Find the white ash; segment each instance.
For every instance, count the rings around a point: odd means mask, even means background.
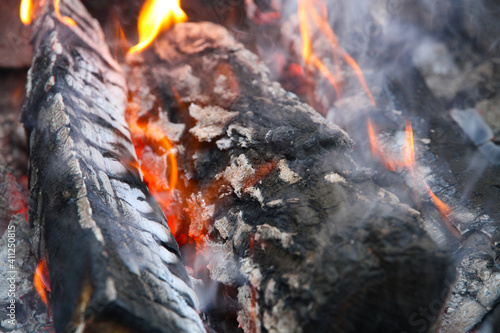
[[[254,131],[252,128],[244,127],[238,124],[232,124],[228,127],[227,131],[227,135],[231,137],[232,139],[235,134],[238,136],[238,141],[234,143],[239,147],[244,148],[248,147],[248,144],[253,142],[253,139]]]
[[[246,183],[248,178],[253,176],[255,174],[255,170],[250,163],[245,155],[241,153],[237,158],[233,158],[230,165],[220,174],[216,176],[216,179],[224,178],[228,182],[230,183],[233,188],[235,193],[239,196],[241,196]]]
[[[213,106],[201,107],[195,104],[191,104],[189,108],[189,114],[196,120],[197,124],[189,130],[200,142],[210,142],[215,138],[223,134],[224,129],[228,122],[238,115],[238,112],[229,112],[218,106]]]
[[[241,306],[241,310],[239,310],[237,318],[238,322],[245,332],[261,333],[261,324],[259,312],[259,303],[257,300],[259,296],[257,292],[252,290],[252,287],[247,284],[238,289],[238,302]],[[252,292],[255,294],[256,301],[252,301]]]
[[[279,177],[284,181],[290,184],[293,184],[301,180],[301,177],[296,173],[290,169],[286,160],[284,159],[283,159],[279,161],[277,166],[279,170]]]
[[[345,178],[338,174],[334,172],[327,174],[324,178],[327,182],[334,183],[347,184]]]
[[[284,249],[288,249],[293,243],[293,234],[281,231],[275,227],[266,224],[257,226],[257,231],[255,234],[255,240],[257,241],[262,240],[266,241],[273,240],[280,242]]]
[[[255,199],[262,205],[264,204],[264,198],[260,189],[257,188],[252,186],[253,187],[248,187],[243,190],[243,191],[251,196]]]
[[[480,257],[471,255],[463,260],[460,267],[458,279],[452,292],[452,296],[446,305],[448,309],[443,315],[443,321],[438,332],[443,333],[452,331],[457,332],[465,332],[469,330],[487,314],[495,304],[495,300],[500,297],[500,290],[498,286],[500,283],[500,272],[497,268],[492,270],[491,265],[491,261]],[[475,279],[470,279],[471,275],[475,276]]]
[[[303,331],[301,327],[297,322],[294,312],[286,308],[283,300],[280,300],[273,306],[271,314],[269,311],[265,311],[263,318],[264,327],[271,333],[285,332],[290,333],[302,333]]]
[[[226,285],[234,285],[240,276],[238,265],[231,254],[231,246],[229,242],[222,244],[216,243],[209,240],[206,243],[207,258],[209,258],[208,268],[210,272],[210,278]]]
[[[239,91],[238,86],[234,87],[238,82],[234,83],[234,79],[232,80],[225,75],[221,74],[217,76],[213,90],[213,92],[217,97],[221,104],[221,105],[228,106],[238,97]]]
[[[284,205],[284,201],[281,199],[277,199],[275,200],[269,201],[264,204],[267,206],[273,208],[279,207]]]

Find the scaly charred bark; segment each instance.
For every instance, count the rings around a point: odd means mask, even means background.
[[[246,332],[276,331],[287,332],[369,332],[417,331],[412,319],[420,307],[428,307],[431,301],[446,297],[447,256],[439,250],[423,229],[419,214],[397,200],[394,195],[376,186],[350,158],[352,141],[346,133],[326,121],[310,107],[269,79],[267,70],[254,55],[234,40],[224,28],[210,23],[179,24],[159,38],[151,49],[129,59],[129,85],[133,98],[129,108],[140,109],[140,122],[161,122],[171,140],[176,143],[180,169],[189,210],[194,211],[188,233],[194,238],[203,238],[211,258],[209,267],[213,279],[238,288],[238,321]]]
[[[51,301],[56,332],[80,331],[89,332],[200,332],[205,330],[196,311],[196,300],[190,279],[181,260],[177,244],[170,233],[164,216],[142,181],[124,115],[127,91],[123,75],[118,65],[111,57],[98,24],[77,0],[67,0],[61,6],[61,12],[75,20],[77,26],[71,27],[58,20],[50,2],[42,5],[35,22],[33,41],[35,52],[33,64],[28,76],[27,95],[23,118],[29,141],[29,185],[30,189],[29,218],[34,233],[33,240],[38,258],[47,258],[52,289]]]

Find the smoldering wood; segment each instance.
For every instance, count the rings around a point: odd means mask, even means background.
[[[326,121],[310,107],[269,80],[268,71],[258,58],[234,40],[224,28],[210,23],[187,23],[177,25],[158,39],[151,48],[140,55],[129,58],[128,76],[133,108],[142,108],[141,121],[155,122],[162,113],[171,122],[163,128],[185,127],[181,134],[169,136],[179,150],[178,161],[183,180],[190,192],[184,195],[202,217],[190,222],[189,233],[198,236],[208,235],[206,243],[211,259],[209,266],[212,278],[224,284],[238,288],[238,321],[245,332],[282,331],[292,332],[331,331],[340,332],[417,331],[409,319],[418,309],[447,294],[445,283],[449,260],[424,231],[419,213],[400,203],[394,195],[376,186],[351,159],[350,150],[353,142],[344,131]]]
[[[389,86],[394,102],[409,114],[426,120],[429,125],[423,135],[430,139],[429,148],[423,156],[423,161],[433,169],[434,177],[443,188],[440,194],[446,201],[456,203],[454,220],[464,238],[456,252],[458,256],[457,265],[458,280],[452,289],[451,297],[445,305],[448,310],[443,313],[438,332],[457,331],[468,331],[492,316],[500,299],[500,293],[495,286],[500,282],[500,271],[497,263],[500,235],[499,225],[500,217],[500,208],[498,204],[498,190],[500,178],[500,167],[494,164],[464,132],[451,116],[449,112],[428,87],[419,71],[409,63],[407,58],[403,58],[405,71],[389,76],[390,81]]]
[[[50,299],[56,332],[76,331],[90,332],[116,331],[131,332],[203,332],[204,328],[196,311],[197,301],[189,278],[181,260],[178,247],[168,228],[165,217],[141,180],[134,150],[124,116],[127,90],[122,72],[110,55],[97,22],[88,13],[78,0],[62,2],[61,12],[76,21],[77,27],[69,27],[58,20],[50,1],[43,4],[34,24],[33,46],[36,51],[28,77],[27,98],[24,108],[23,120],[29,139],[29,184],[30,190],[29,215],[37,259],[47,258],[52,291]]]
[[[380,91],[372,90],[379,105],[376,109],[370,105],[363,90],[353,78],[358,87],[349,86],[349,94],[336,103],[336,116],[358,144],[355,155],[362,165],[374,166],[373,178],[378,185],[397,194],[400,200],[426,212],[427,230],[434,239],[442,239],[446,231],[441,218],[432,207],[427,208],[429,201],[413,196],[414,181],[398,174],[394,174],[374,165],[366,129],[367,113],[390,133],[400,129],[408,116],[415,125],[417,161],[429,170],[426,176],[431,187],[454,210],[450,220],[459,229],[463,239],[451,246],[457,256],[456,269],[459,278],[452,285],[451,297],[443,303],[444,312],[436,329],[441,332],[469,330],[492,317],[499,298],[498,292],[490,292],[498,282],[498,223],[499,219],[498,192],[499,169],[497,163],[500,147],[491,141],[479,146],[474,144],[449,113],[451,108],[473,108],[480,110],[494,132],[498,132],[498,98],[494,86],[498,79],[497,43],[491,40],[499,24],[491,16],[497,6],[492,1],[474,2],[466,0],[455,2],[393,2],[396,6],[392,9],[387,1],[387,16],[380,18],[377,3],[373,2],[363,16],[358,13],[348,18],[342,17],[342,10],[328,11],[335,15],[340,15],[341,19],[335,21],[335,30],[342,44],[352,48],[348,50],[361,64],[370,88],[383,87]],[[263,54],[277,50],[291,56],[292,61],[300,61],[301,40],[298,19],[290,14],[281,25],[280,43],[269,50],[264,50]],[[316,54],[325,63],[332,62],[327,40],[316,37],[313,42]],[[399,39],[392,33],[402,26],[403,33],[408,25],[421,32],[409,39]],[[362,31],[359,47],[349,33]],[[313,90],[316,96],[326,96],[320,83]],[[429,33],[433,39],[432,47],[425,44]],[[313,105],[320,110],[324,110],[320,99]],[[366,27],[375,27],[376,34],[368,33]],[[417,57],[425,49],[425,62]]]

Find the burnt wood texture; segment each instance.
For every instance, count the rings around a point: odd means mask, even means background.
[[[127,69],[132,108],[141,108],[141,121],[163,123],[167,136],[172,128],[182,129],[168,136],[177,145],[179,170],[189,192],[184,194],[200,218],[192,219],[188,232],[195,237],[205,237],[212,279],[238,289],[239,323],[245,332],[415,332],[422,327],[411,322],[420,307],[427,307],[434,300],[446,297],[448,258],[427,235],[418,212],[399,202],[395,196],[375,185],[350,157],[352,141],[344,131],[326,121],[310,107],[269,79],[268,70],[255,55],[236,42],[223,27],[210,23],[182,23],[163,35],[144,53],[129,57]],[[159,113],[170,119],[160,121]]]
[[[57,19],[52,0],[42,4],[34,23],[32,40],[35,51],[33,63],[28,75],[27,98],[24,108],[23,120],[29,139],[29,185],[30,189],[29,216],[37,257],[47,259],[52,290],[50,301],[56,332],[203,332],[204,328],[196,310],[197,301],[189,277],[181,260],[178,247],[168,228],[165,217],[143,183],[137,165],[136,157],[124,116],[127,88],[120,68],[110,55],[98,24],[77,0],[68,0],[61,3],[61,12],[74,20],[77,26],[69,26]]]

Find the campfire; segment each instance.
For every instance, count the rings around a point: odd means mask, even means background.
[[[1,122],[0,191],[0,249],[2,253],[1,328],[9,332],[500,332],[500,267],[498,262],[500,207],[500,148],[496,139],[500,133],[498,6],[493,1],[317,0],[233,0],[221,1],[177,0],[99,1],[85,0],[21,0],[0,4],[4,19],[0,27],[6,42],[0,49]]]

